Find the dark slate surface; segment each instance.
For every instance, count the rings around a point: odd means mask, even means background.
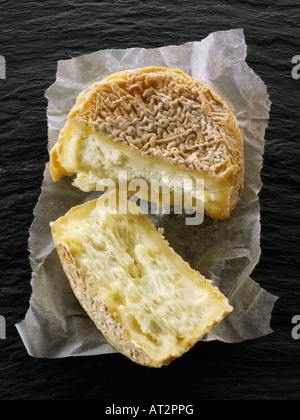
[[[80,1],[62,0],[13,2],[0,0],[0,54],[7,59],[7,80],[0,80],[0,148],[1,222],[0,255],[1,261],[0,314],[7,319],[6,340],[0,340],[0,399],[56,400],[155,399],[234,400],[275,399],[294,400],[300,397],[300,341],[292,339],[292,318],[300,313],[299,248],[299,82],[291,77],[292,57],[300,53],[300,6],[298,0],[279,1],[275,0],[250,1],[217,0],[188,1],[184,0],[142,1]],[[270,292],[280,297],[274,310],[272,324],[275,333],[256,340],[232,345],[216,342],[198,345],[182,358],[167,368],[156,370],[140,367],[118,354],[96,357],[75,358],[62,360],[45,360],[33,359],[28,356],[14,326],[24,318],[29,302],[31,273],[27,248],[28,230],[33,219],[32,212],[38,198],[47,154],[47,131],[45,91],[55,79],[57,61],[107,48],[154,47],[202,39],[212,31],[244,27],[248,49],[248,63],[266,83],[273,103],[270,124],[266,134],[266,147],[262,177],[264,186],[260,195],[262,210],[262,258],[252,277]]]

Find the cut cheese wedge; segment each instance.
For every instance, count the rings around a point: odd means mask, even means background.
[[[53,239],[63,267],[75,294],[84,309],[111,345],[134,362],[146,366],[158,368],[181,356],[205,336],[233,310],[225,296],[212,283],[190,267],[170,246],[161,233],[135,203],[128,201],[128,214],[120,214],[112,205],[108,194],[104,194],[101,198],[71,209],[67,214],[51,224]]]
[[[212,218],[223,219],[228,218],[240,199],[244,186],[244,147],[237,121],[226,104],[208,87],[181,71],[167,68],[150,67],[116,73],[93,85],[79,94],[76,103],[69,113],[66,124],[50,154],[50,167],[53,180],[57,181],[63,176],[77,175],[73,185],[84,191],[105,190],[100,180],[109,179],[118,185],[120,171],[126,171],[128,180],[141,179],[148,185],[148,194],[153,180],[163,180],[169,185],[172,197],[178,197],[178,188],[183,188],[183,195],[186,195],[184,180],[190,180],[196,185],[197,179],[204,180],[204,212]],[[147,194],[146,198],[160,205],[163,201]],[[141,189],[135,193],[141,198],[145,198],[145,191]],[[170,204],[178,205],[171,200]]]

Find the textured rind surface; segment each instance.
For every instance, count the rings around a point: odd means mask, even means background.
[[[108,138],[129,146],[147,156],[164,158],[173,163],[178,163],[188,169],[208,173],[212,176],[223,176],[234,164],[242,170],[243,166],[243,142],[236,119],[230,111],[228,106],[214,93],[212,89],[181,71],[167,68],[151,67],[120,72],[108,77],[102,81],[91,86],[79,95],[76,103],[70,112],[68,119],[75,120],[100,132]]]
[[[70,283],[72,290],[83,308],[109,343],[125,356],[134,362],[144,366],[158,368],[169,365],[174,360],[190,350],[196,343],[210,333],[233,309],[229,304],[227,299],[216,287],[212,286],[217,293],[217,297],[223,300],[223,311],[221,311],[216,319],[212,320],[197,338],[191,338],[184,348],[178,355],[170,357],[159,362],[152,360],[139,345],[130,340],[126,331],[121,324],[110,312],[108,308],[95,288],[93,276],[90,274],[84,274],[77,265],[75,260],[67,243],[62,241],[55,241],[55,221],[51,226],[55,246],[57,251],[64,271]],[[199,282],[206,281],[204,282],[213,283],[195,271],[199,278]],[[142,214],[149,225],[149,229],[155,229],[154,225],[146,216]],[[180,257],[183,263],[189,268],[192,267]],[[176,254],[169,244],[164,238],[173,254]],[[78,207],[69,210],[69,214]]]
[[[233,187],[230,199],[230,209],[226,211],[226,218],[236,206],[244,189],[244,147],[237,121],[224,101],[209,87],[179,70],[157,67],[148,67],[139,69],[125,71],[114,74],[95,84],[79,94],[75,104],[68,116],[67,126],[70,122],[75,121],[100,133],[110,140],[127,146],[148,157],[164,159],[170,163],[215,179],[229,188]],[[60,139],[51,152],[51,171],[54,180],[58,180],[63,175],[71,175],[59,165],[59,147],[62,146]]]

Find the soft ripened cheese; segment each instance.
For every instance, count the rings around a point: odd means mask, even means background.
[[[186,210],[193,208],[199,208],[211,217],[223,219],[227,217],[230,211],[234,187],[225,182],[217,182],[215,178],[211,178],[206,174],[188,170],[160,158],[150,158],[133,149],[112,141],[102,134],[75,121],[69,121],[60,135],[60,140],[52,151],[52,175],[54,179],[58,179],[63,175],[77,174],[72,184],[86,192],[98,190],[103,192],[111,180],[118,187],[125,173],[127,186],[132,185],[132,193],[139,197],[156,203],[162,206],[167,205],[179,205]],[[147,186],[138,188],[129,183],[133,180],[144,180]],[[166,190],[159,189],[159,185],[166,185]],[[58,160],[59,164],[54,167],[53,163]],[[195,205],[194,198],[200,201]]]
[[[199,200],[197,193],[190,192],[188,187],[184,187],[184,196],[191,202],[194,194],[198,201],[203,201],[205,213],[212,218],[227,219],[239,201],[244,188],[244,144],[238,124],[228,105],[209,87],[187,74],[177,69],[155,66],[122,71],[111,75],[89,86],[77,95],[75,104],[69,111],[66,123],[50,153],[50,167],[53,180],[58,182],[62,175],[76,175],[74,185],[86,192],[97,189],[103,179],[115,180],[119,171],[126,172],[128,181],[139,179],[153,186],[153,178],[174,190],[175,203],[179,195],[178,184],[184,179],[196,182],[199,178],[205,182],[204,193]],[[163,206],[165,197],[148,195],[144,198]],[[188,211],[188,206],[184,205],[184,209]]]
[[[52,224],[52,230],[55,244],[63,243],[68,246],[77,266],[85,276],[91,276],[95,289],[112,315],[123,328],[132,343],[142,349],[152,362],[152,366],[159,367],[166,361],[179,357],[207,333],[232,310],[226,298],[202,276],[196,272],[175,253],[161,234],[152,224],[146,216],[140,212],[120,214],[106,204],[105,195],[99,200],[93,201],[73,209],[64,217]]]

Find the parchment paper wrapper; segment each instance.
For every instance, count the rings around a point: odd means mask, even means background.
[[[117,50],[102,50],[89,55],[59,62],[56,82],[47,90],[48,106],[49,150],[54,145],[78,94],[90,85],[115,72],[147,66],[165,66],[180,69],[211,87],[227,102],[239,123],[245,143],[245,190],[240,202],[229,219],[225,221],[212,220],[206,216],[201,226],[186,226],[183,217],[173,215],[156,217],[151,216],[157,227],[164,227],[166,237],[174,249],[195,269],[214,282],[228,298],[235,309],[205,340],[219,340],[230,343],[257,338],[271,333],[270,322],[273,307],[277,298],[264,290],[249,277],[260,259],[260,210],[258,194],[262,186],[260,176],[263,160],[265,130],[269,120],[270,102],[265,84],[245,62],[247,49],[242,29],[213,33],[201,42],[191,42],[183,45],[149,49],[134,48]],[[49,223],[64,214],[72,207],[95,198],[99,193],[84,193],[71,185],[72,178],[64,178],[58,183],[52,182],[47,163],[40,198],[35,209],[35,218],[30,231],[29,245],[31,254],[32,274],[32,295],[28,312],[25,319],[16,326],[28,352],[33,357],[55,358],[84,355],[95,355],[117,352],[106,341],[83,310],[73,294],[62,268],[52,240]]]

